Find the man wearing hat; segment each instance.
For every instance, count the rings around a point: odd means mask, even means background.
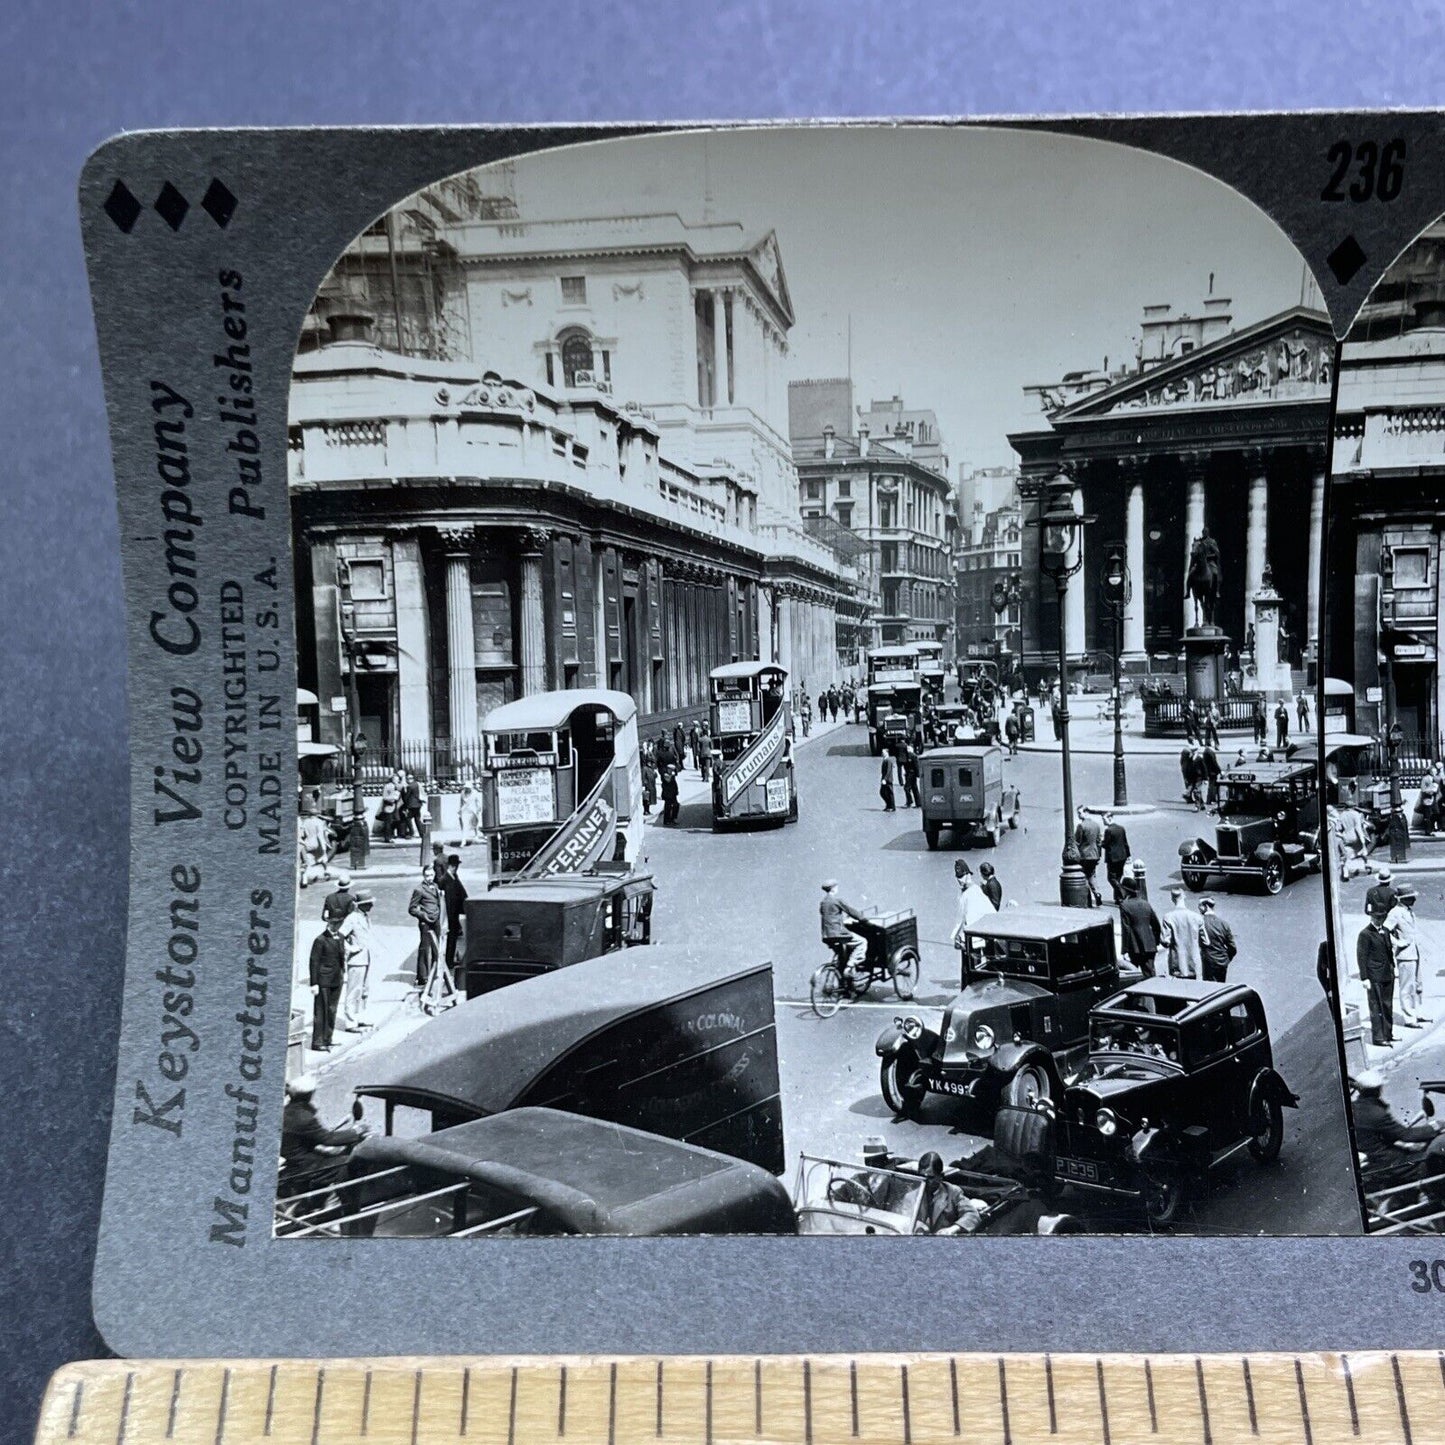
[[[314,1103],[317,1081],[314,1075],[302,1074],[287,1084],[281,1136],[281,1154],[285,1164],[286,1180],[292,1192],[321,1187],[342,1177],[350,1149],[365,1138],[368,1132],[365,1127],[348,1127],[328,1130],[322,1123]]]
[[[867,924],[866,916],[837,894],[837,880],[829,879],[822,883],[823,897],[819,904],[821,936],[825,944],[837,948],[842,956],[841,964],[845,972],[850,972],[861,963],[866,953],[867,941],[851,924]],[[847,951],[843,953],[844,944]]]
[[[1105,810],[1101,815],[1104,826],[1102,845],[1107,877],[1113,893],[1113,897],[1116,904],[1122,901],[1121,883],[1124,868],[1131,855],[1129,839],[1123,825],[1116,822],[1112,811]]]
[[[346,950],[346,981],[339,1014],[340,1023],[346,1032],[360,1032],[364,1026],[364,1015],[368,996],[369,968],[371,963],[373,938],[371,920],[374,896],[365,890],[357,890],[352,898],[353,908],[340,923],[340,931]]]
[[[326,920],[322,931],[313,942],[309,958],[309,980],[313,1001],[313,1023],[311,1047],[316,1051],[329,1051],[332,1046],[338,1001],[345,982],[346,969],[345,944],[340,932],[341,920],[334,917]]]
[[[1214,897],[1205,895],[1198,903],[1204,933],[1199,947],[1204,980],[1225,983],[1229,965],[1237,954],[1237,944],[1231,926],[1216,914]]]
[[[1402,1024],[1409,1028],[1418,1028],[1431,1020],[1422,1016],[1423,994],[1420,977],[1420,955],[1417,920],[1414,911],[1417,894],[1414,887],[1405,882],[1397,890],[1395,903],[1385,917],[1383,927],[1391,942],[1394,952],[1398,1007]]]
[[[1201,963],[1205,932],[1202,918],[1187,906],[1183,887],[1176,886],[1170,889],[1170,899],[1173,906],[1163,919],[1166,946],[1168,950],[1168,973],[1173,976],[1197,979],[1201,976]]]
[[[1401,1152],[1396,1145],[1409,1143],[1427,1143],[1434,1139],[1440,1128],[1433,1120],[1423,1120],[1411,1126],[1404,1125],[1383,1097],[1383,1076],[1375,1069],[1366,1069],[1352,1079],[1355,1095],[1352,1108],[1356,1147],[1365,1157],[1365,1170],[1378,1174],[1383,1172],[1407,1175],[1418,1171],[1422,1155]]]
[[[1372,1043],[1377,1047],[1393,1048],[1393,998],[1395,974],[1394,954],[1391,939],[1384,929],[1384,916],[1372,913],[1357,939],[1357,972],[1366,992],[1371,1024]]]
[[[978,921],[997,912],[991,899],[976,880],[968,863],[960,858],[953,864],[958,890],[958,905],[955,928],[952,935],[952,943],[955,948],[962,949],[964,945],[964,933]]]
[[[1377,882],[1366,892],[1365,903],[1366,912],[1373,918],[1384,920],[1394,905],[1397,895],[1389,868],[1381,866],[1377,871]]]
[[[1120,921],[1122,940],[1122,950],[1131,963],[1147,978],[1156,975],[1155,961],[1163,931],[1161,923],[1150,901],[1140,895],[1136,881],[1131,878],[1121,881]]]
[[[354,902],[350,889],[351,885],[349,877],[343,877],[338,880],[336,889],[324,900],[322,911],[322,922],[335,921],[339,923],[353,910]]]

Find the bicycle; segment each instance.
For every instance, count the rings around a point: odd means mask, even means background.
[[[850,926],[868,941],[863,963],[856,968],[845,968],[845,960],[853,948],[850,940],[824,940],[832,956],[815,971],[810,980],[810,1006],[817,1018],[831,1018],[843,1004],[866,996],[874,982],[890,981],[899,1000],[912,1000],[921,969],[915,911],[908,908]]]

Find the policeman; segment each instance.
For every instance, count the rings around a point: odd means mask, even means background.
[[[1352,1109],[1357,1147],[1365,1157],[1365,1171],[1372,1173],[1416,1172],[1423,1158],[1402,1153],[1396,1146],[1409,1143],[1429,1143],[1441,1129],[1433,1120],[1425,1120],[1407,1127],[1382,1097],[1383,1076],[1375,1069],[1366,1069],[1352,1079],[1355,1093]]]

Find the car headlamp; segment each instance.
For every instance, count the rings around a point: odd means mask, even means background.
[[[991,1027],[985,1024],[980,1024],[975,1029],[973,1035],[973,1043],[976,1048],[983,1052],[991,1051],[995,1045],[995,1035]]]
[[[901,1031],[904,1037],[911,1041],[919,1040],[923,1032],[923,1025],[921,1020],[915,1016],[910,1016],[903,1019],[901,1025]]]
[[[1107,1108],[1101,1108],[1095,1115],[1095,1128],[1106,1137],[1111,1137],[1118,1132],[1120,1125],[1118,1117],[1113,1111]]]

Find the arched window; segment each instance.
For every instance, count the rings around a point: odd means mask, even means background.
[[[577,373],[595,374],[593,343],[589,334],[580,330],[566,332],[560,341],[560,348],[564,385],[569,388],[577,385]]]

